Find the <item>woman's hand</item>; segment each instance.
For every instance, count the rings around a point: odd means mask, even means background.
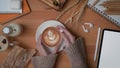
[[[44,44],[43,46],[41,39],[41,34],[37,42],[37,46],[38,54],[41,56],[46,56],[52,54],[56,54],[59,50],[59,46],[62,46],[60,45],[56,45],[53,50],[48,50],[51,48],[47,48]],[[67,48],[75,42],[75,38],[68,30],[61,26],[57,26],[57,27],[60,31],[63,39],[64,41],[64,46],[63,44],[64,48]]]
[[[58,46],[57,46],[51,51],[52,50],[48,50],[51,48],[47,48],[44,44],[43,46],[41,39],[41,34],[37,42],[37,46],[38,54],[41,56],[46,56],[52,54],[56,54],[57,52]]]
[[[61,26],[57,26],[57,27],[60,31],[62,35],[62,37],[64,40],[65,44],[65,48],[67,48],[75,42],[75,37],[65,28]]]

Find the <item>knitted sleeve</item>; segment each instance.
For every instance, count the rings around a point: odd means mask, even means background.
[[[66,54],[67,54],[72,66],[72,68],[87,68],[86,55],[86,54],[83,42],[82,38],[78,38],[80,39],[77,39],[75,43],[68,48],[67,48],[64,50]]]
[[[54,68],[54,66],[56,59],[57,55],[50,55],[48,56],[36,56],[32,58],[32,60],[33,68]]]

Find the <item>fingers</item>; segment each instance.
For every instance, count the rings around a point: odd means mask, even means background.
[[[41,38],[41,34],[37,42],[37,46],[36,46],[38,51],[40,55],[42,55],[46,56],[47,54],[47,53],[43,45],[42,46]]]
[[[71,44],[75,43],[74,42],[74,37],[68,30],[61,26],[57,26],[58,29],[63,30],[63,32],[67,38],[68,38]]]
[[[60,46],[57,46],[55,47],[53,52],[50,53],[55,54],[58,52],[58,47]]]
[[[68,30],[61,26],[57,26],[58,29],[63,31],[61,33],[61,34],[64,41],[63,43],[65,43],[63,45],[65,48],[70,46],[70,45],[74,43],[74,37],[73,36]],[[39,50],[39,54],[45,56],[49,55],[50,54],[56,54],[58,51],[59,45],[56,46],[54,50],[55,51],[51,51],[47,49],[49,48],[46,48],[46,46],[42,44],[42,42],[41,35],[40,35],[37,42],[37,47],[36,45],[38,52]]]
[[[64,41],[63,42],[65,43],[64,47],[67,48],[71,45],[70,42],[70,40],[69,42],[67,38],[62,32],[62,37]]]
[[[55,47],[54,51],[51,51],[49,50],[50,48],[49,49],[44,46],[46,45],[43,45],[41,39],[42,41],[41,36],[41,34],[37,42],[37,46],[36,46],[39,53],[39,55],[46,56],[50,54],[56,54],[57,50],[58,50],[58,46]]]

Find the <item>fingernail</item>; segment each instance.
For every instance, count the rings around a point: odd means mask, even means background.
[[[63,30],[60,29],[60,33],[61,31],[63,34]]]

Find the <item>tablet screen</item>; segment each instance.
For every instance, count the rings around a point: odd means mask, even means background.
[[[107,29],[103,30],[102,40],[101,45],[101,47],[99,55],[99,59],[98,63],[97,68],[120,68],[120,52],[119,54],[120,50],[120,32],[118,31],[110,30]]]

